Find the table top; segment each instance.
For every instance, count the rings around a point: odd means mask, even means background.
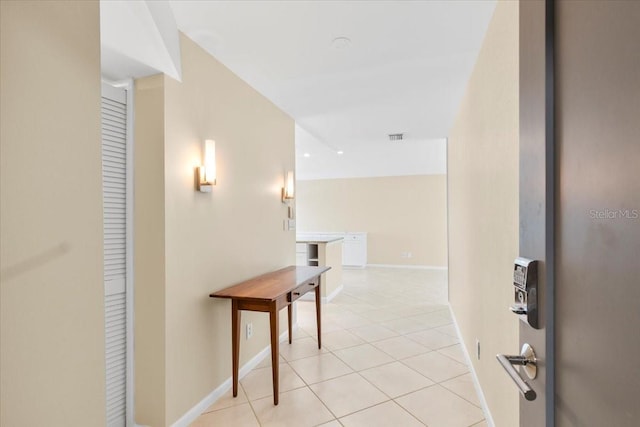
[[[326,238],[319,238],[299,239],[295,241],[298,243],[330,243],[344,240],[344,238],[342,237],[328,237]]]
[[[210,294],[210,297],[221,298],[241,299],[248,300],[272,301],[291,291],[296,287],[316,277],[329,270],[332,267],[324,266],[320,267],[312,266],[290,266],[279,270],[264,274],[228,287]]]

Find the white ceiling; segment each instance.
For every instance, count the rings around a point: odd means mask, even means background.
[[[446,138],[454,118],[495,6],[495,0],[355,1],[236,1],[170,0],[170,4],[178,28],[296,120],[296,167],[298,179],[444,173],[446,166]],[[331,42],[338,37],[348,37],[352,43],[339,50]],[[388,142],[387,133],[406,133],[403,142]]]
[[[170,6],[167,2],[153,1],[127,1],[101,0],[100,5],[101,54],[102,75],[109,80],[116,81],[150,75],[162,72],[176,79],[181,80],[181,64],[178,32],[174,16]]]

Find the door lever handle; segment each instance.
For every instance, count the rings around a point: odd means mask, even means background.
[[[510,355],[498,354],[496,357],[499,362],[511,378],[516,384],[520,392],[525,398],[527,400],[531,401],[535,400],[537,396],[536,393],[529,385],[519,374],[514,367],[514,365],[519,365],[524,367],[524,371],[530,379],[534,379],[537,374],[537,360],[534,352],[532,348],[529,344],[525,343],[522,348],[520,355]]]
[[[526,315],[527,313],[527,308],[526,306],[518,305],[514,305],[509,307],[509,309],[514,313],[520,315]]]

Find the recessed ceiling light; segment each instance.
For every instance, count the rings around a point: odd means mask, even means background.
[[[340,150],[336,152],[338,153],[336,154],[340,155],[344,154],[344,151]]]
[[[351,43],[350,39],[346,37],[336,37],[338,38],[334,38],[331,44],[333,48],[338,49],[344,49],[349,47]]]
[[[310,156],[310,154],[308,153],[304,153],[303,156],[307,158],[311,157]]]

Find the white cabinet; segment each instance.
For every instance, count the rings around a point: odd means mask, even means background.
[[[350,266],[365,267],[367,263],[367,233],[360,232],[358,233],[345,233],[344,236],[343,261],[343,265]]]
[[[296,265],[303,266],[308,265],[306,252],[304,253],[296,253]]]
[[[301,265],[303,266],[310,265],[308,259],[308,245],[305,243],[296,243],[296,265]]]

